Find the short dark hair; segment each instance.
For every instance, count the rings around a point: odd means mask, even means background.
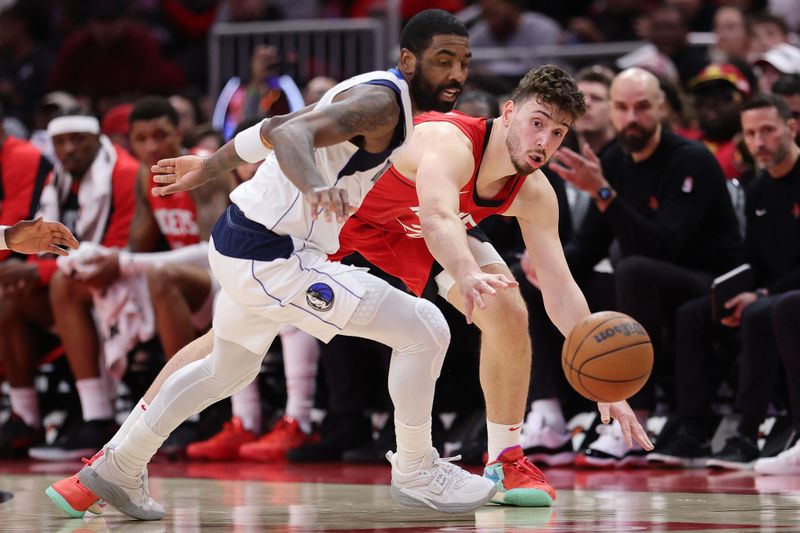
[[[782,18],[770,13],[760,13],[760,14],[753,16],[750,24],[751,28],[756,25],[765,24],[773,25],[779,28],[779,29],[783,35],[788,35],[789,29],[787,22]]]
[[[437,9],[427,9],[417,14],[408,21],[403,29],[400,39],[400,47],[407,49],[416,56],[420,56],[430,45],[434,36],[439,35],[456,35],[468,38],[468,32],[466,27],[460,20],[450,13]]]
[[[576,83],[583,82],[590,82],[602,84],[608,89],[610,89],[612,79],[602,72],[591,66],[582,69],[577,72],[574,77]]]
[[[774,84],[771,89],[772,93],[784,96],[800,95],[800,75],[796,74],[788,74],[779,78]]]
[[[788,105],[782,97],[772,94],[759,94],[742,105],[741,113],[750,110],[770,107],[775,108],[779,115],[783,120],[787,121],[794,118]]]
[[[573,121],[581,117],[586,112],[584,96],[578,89],[576,83],[565,71],[554,65],[545,65],[527,72],[512,94],[511,99],[515,104],[519,104],[531,97],[536,98],[537,103],[551,105],[570,115]]]
[[[165,97],[157,96],[146,96],[135,101],[134,105],[129,117],[129,124],[132,125],[135,121],[150,120],[165,117],[177,128],[179,121],[178,113]]]

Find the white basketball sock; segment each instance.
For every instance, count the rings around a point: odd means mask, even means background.
[[[316,381],[320,348],[317,340],[310,335],[291,326],[284,326],[280,332],[287,389],[287,401],[285,413],[296,420],[304,432],[311,433],[311,410],[313,405],[316,388]]]
[[[523,425],[522,421],[516,424],[509,425],[493,423],[487,419],[488,447],[488,456],[489,462],[495,461],[505,449],[520,445],[520,441],[521,429]]]
[[[401,473],[408,473],[413,472],[419,469],[425,456],[430,452],[432,447],[431,426],[431,419],[419,426],[409,426],[402,423],[395,416],[395,424],[397,443],[397,453],[398,459],[397,466]]]
[[[41,419],[38,398],[36,390],[32,387],[12,388],[9,391],[9,396],[12,412],[21,417],[25,424],[32,428],[38,428],[41,424]]]
[[[257,435],[262,433],[261,399],[258,382],[258,378],[235,394],[231,397],[232,409],[232,415],[241,419],[245,430],[249,431]]]
[[[76,381],[76,386],[79,395],[84,421],[101,420],[112,419],[113,413],[110,395],[106,386],[105,378],[100,377],[95,378],[81,379]]]
[[[143,472],[152,457],[163,443],[167,437],[156,434],[148,425],[145,416],[140,416],[138,420],[134,423],[120,444],[114,451],[112,458],[119,469],[127,475],[136,478]]]
[[[148,403],[142,398],[137,403],[127,417],[120,428],[108,442],[107,445],[113,449],[117,448],[136,422],[144,413],[148,407]]]

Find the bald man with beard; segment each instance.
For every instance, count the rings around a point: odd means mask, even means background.
[[[565,254],[573,274],[587,294],[596,293],[583,287],[599,283],[614,287],[616,305],[606,301],[604,307],[613,307],[636,318],[648,331],[653,341],[656,357],[665,358],[661,332],[673,324],[676,308],[690,299],[708,293],[713,278],[740,264],[742,243],[737,220],[725,184],[725,178],[713,155],[701,144],[684,139],[662,128],[661,121],[665,112],[665,99],[656,77],[643,69],[624,70],[614,78],[610,91],[611,103],[610,115],[618,142],[598,158],[588,146],[583,146],[580,154],[566,148],[559,149],[551,166],[563,179],[591,195],[593,201],[575,239],[567,246]],[[639,448],[627,449],[616,432],[603,432],[576,460],[576,464],[600,467],[644,463],[646,453]],[[643,424],[654,403],[652,380],[629,401]],[[604,257],[611,257],[614,268],[613,276],[601,276],[592,269]]]

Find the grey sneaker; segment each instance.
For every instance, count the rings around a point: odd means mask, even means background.
[[[460,513],[473,511],[488,502],[497,491],[495,483],[478,475],[471,474],[451,462],[460,459],[460,457],[440,459],[437,449],[433,448],[425,457],[419,470],[408,473],[401,473],[397,466],[397,455],[392,452],[387,452],[386,457],[392,465],[391,495],[395,500],[404,505],[412,507],[429,507],[442,512],[451,513]]]
[[[78,473],[79,481],[98,497],[120,511],[139,520],[160,520],[165,514],[164,508],[150,496],[148,479],[146,469],[140,477],[131,477],[120,470],[115,464],[113,457],[114,452],[111,448],[106,447],[102,456],[96,459],[92,464],[85,467]]]

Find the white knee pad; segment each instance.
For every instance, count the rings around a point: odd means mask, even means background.
[[[368,324],[372,322],[379,307],[386,297],[393,289],[387,282],[364,271],[356,271],[351,274],[365,289],[363,298],[356,308],[351,318],[351,323],[362,325]]]
[[[430,301],[423,299],[418,299],[415,309],[416,314],[421,320],[431,338],[431,343],[438,348],[436,350],[436,355],[432,361],[431,370],[431,376],[435,381],[439,377],[443,363],[451,338],[449,327],[441,311]]]

